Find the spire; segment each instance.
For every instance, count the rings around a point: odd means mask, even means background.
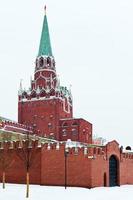
[[[22,79],[21,78],[20,83],[18,94],[21,95],[22,95],[23,91],[22,83]]]
[[[46,6],[45,4],[44,10],[45,16],[46,14]]]
[[[46,11],[46,7],[45,5],[44,12],[45,12],[43,24],[41,37],[39,49],[38,56],[44,55],[48,56],[52,56],[52,51],[50,39],[48,24],[47,20]]]

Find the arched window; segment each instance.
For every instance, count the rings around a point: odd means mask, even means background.
[[[78,133],[77,129],[73,128],[72,131],[72,135],[77,135]]]
[[[42,56],[39,60],[39,66],[42,67],[43,67],[44,63],[43,58]]]
[[[52,128],[52,125],[49,121],[48,126],[49,129]]]
[[[62,125],[63,127],[67,127],[68,125],[65,121]]]
[[[50,57],[49,56],[47,59],[47,63],[50,67],[51,61]]]
[[[63,129],[62,132],[62,136],[66,136],[67,134],[67,133],[66,129]]]

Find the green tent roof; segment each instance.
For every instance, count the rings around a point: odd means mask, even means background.
[[[49,30],[48,26],[47,17],[45,13],[43,24],[41,37],[39,49],[38,56],[44,55],[48,56],[52,56],[52,51],[50,39]]]

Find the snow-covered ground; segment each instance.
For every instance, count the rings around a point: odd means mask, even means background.
[[[67,188],[66,190],[62,187],[49,187],[32,185],[30,187],[30,196],[29,200],[84,200],[82,199],[89,200],[133,200],[133,185],[127,185],[119,187],[107,188],[96,188],[92,189],[76,188]],[[0,200],[22,200],[26,199],[25,196],[25,189],[26,189],[25,185],[6,184],[6,189],[2,190],[2,186],[0,183]]]

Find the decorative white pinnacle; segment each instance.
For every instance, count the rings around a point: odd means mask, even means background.
[[[18,90],[18,95],[22,95],[23,91],[22,82],[22,78],[20,81],[19,92]]]
[[[36,91],[37,94],[40,94],[40,90],[39,85]]]

